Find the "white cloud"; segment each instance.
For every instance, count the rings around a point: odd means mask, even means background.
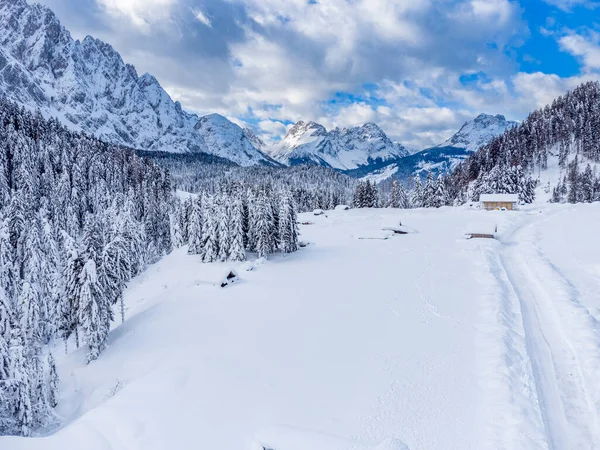
[[[284,134],[288,131],[286,125],[280,122],[271,120],[266,120],[259,122],[258,127],[264,132],[269,135],[273,135],[275,136]]]
[[[516,5],[506,0],[471,0],[470,5],[474,16],[478,19],[482,19],[488,21],[494,21],[499,24],[502,25],[506,24],[512,17],[515,10]]]
[[[593,32],[589,32],[588,36],[584,36],[574,33],[570,33],[558,39],[559,44],[562,49],[581,59],[586,70],[600,69],[600,34]]]
[[[209,27],[213,27],[211,21],[205,13],[200,9],[193,9],[192,12],[195,18],[201,23]]]
[[[130,21],[133,25],[146,32],[148,32],[152,24],[159,22],[169,17],[169,12],[177,0],[97,0],[98,5],[105,9],[108,14],[116,18],[120,19],[124,18]]]
[[[600,2],[592,0],[543,0],[547,3],[556,6],[564,11],[571,11],[574,7],[581,6],[592,9],[600,6]]]

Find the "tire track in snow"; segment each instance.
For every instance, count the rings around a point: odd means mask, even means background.
[[[597,410],[579,357],[563,326],[564,321],[554,304],[557,298],[571,298],[570,293],[553,283],[553,292],[549,291],[546,283],[550,280],[539,278],[542,271],[551,277],[561,277],[548,262],[536,257],[535,252],[529,249],[534,223],[516,231],[514,237],[526,238],[525,243],[518,243],[507,246],[505,250],[500,252],[500,261],[510,284],[518,299],[522,318],[526,347],[531,363],[541,413],[550,449],[597,449],[600,442]],[[539,270],[533,270],[534,260]],[[579,330],[568,330],[574,332]]]
[[[488,246],[483,243],[479,249],[487,262],[487,270],[478,275],[481,279],[489,278],[486,295],[482,303],[482,313],[480,329],[481,336],[478,340],[483,361],[482,386],[485,394],[483,412],[486,416],[481,448],[491,449],[548,450],[548,444],[540,409],[531,361],[526,348],[525,336],[519,300],[501,261],[497,246]]]

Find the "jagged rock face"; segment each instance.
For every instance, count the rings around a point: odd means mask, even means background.
[[[464,149],[468,151],[475,151],[488,143],[495,137],[503,133],[508,129],[514,127],[518,123],[513,121],[509,121],[502,115],[495,115],[481,114],[474,119],[465,123],[458,132],[446,141],[436,147],[456,147]]]
[[[275,160],[287,165],[292,165],[305,163],[321,165],[343,170],[349,170],[389,160],[397,159],[408,154],[407,150],[399,144],[392,142],[376,124],[370,123],[357,127],[339,129],[337,128],[328,132],[323,126],[314,122],[306,122],[300,121],[291,128],[282,141],[270,148],[268,152]]]
[[[36,4],[28,5],[25,0],[0,0],[0,90],[10,99],[32,109],[40,109],[44,115],[56,117],[71,128],[93,134],[107,141],[141,149],[177,152],[205,152],[224,157],[242,165],[273,164],[271,160],[254,147],[236,124],[228,123],[244,137],[225,146],[224,140],[211,137],[210,142],[219,142],[219,146],[214,148],[207,144],[206,137],[196,126],[199,120],[196,115],[185,112],[179,103],[173,101],[151,74],[139,76],[132,65],[124,63],[120,55],[108,44],[89,36],[82,41],[74,40],[49,8]]]
[[[261,138],[260,138],[256,135],[252,129],[248,128],[243,128],[243,131],[246,136],[253,146],[262,152],[266,151],[267,145]]]

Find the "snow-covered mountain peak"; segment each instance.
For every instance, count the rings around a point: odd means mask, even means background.
[[[299,121],[292,127],[281,141],[269,149],[269,154],[280,162],[287,165],[304,164],[312,164],[321,165],[343,170],[349,170],[371,165],[405,156],[407,153],[403,146],[390,140],[380,127],[374,123],[369,123],[359,126],[347,128],[336,128],[328,132],[324,126],[314,122]]]
[[[256,164],[278,164],[261,153],[252,143],[243,129],[223,116],[215,113],[201,117],[193,128],[202,136],[204,142],[214,155],[224,158],[229,159],[233,148],[235,148],[237,163],[244,166]]]
[[[505,116],[500,114],[496,115],[480,114],[475,118],[465,123],[456,134],[446,141],[436,147],[455,147],[462,148],[468,151],[475,151],[482,146],[486,144],[495,137],[503,133],[517,124],[517,122],[506,120]]]
[[[109,44],[88,35],[82,41],[74,40],[49,8],[36,4],[29,5],[25,0],[0,0],[0,93],[30,109],[38,109],[47,117],[56,117],[71,129],[84,131],[111,142],[145,150],[156,150],[176,152],[204,152],[221,156],[241,165],[276,164],[250,143],[241,130],[222,116],[207,118],[211,125],[208,137],[204,135],[205,127],[195,128],[199,117],[183,110],[180,104],[173,101],[154,76],[146,73],[138,77],[135,67],[124,62],[118,52]],[[224,136],[214,136],[221,131]]]

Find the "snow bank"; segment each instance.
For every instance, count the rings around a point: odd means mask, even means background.
[[[467,225],[464,234],[469,235],[478,234],[482,234],[495,236],[497,232],[497,225],[493,222],[472,222]]]
[[[337,205],[335,208],[336,211],[343,211],[348,210],[351,208],[347,205]]]

